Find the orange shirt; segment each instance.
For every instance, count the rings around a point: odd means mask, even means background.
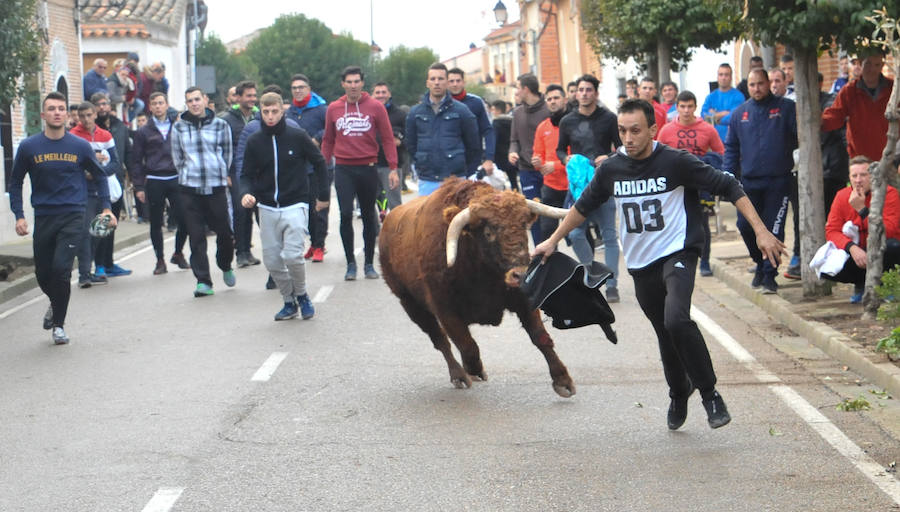
[[[543,184],[555,190],[568,190],[568,182],[564,164],[558,158],[556,152],[559,136],[559,127],[553,125],[550,118],[546,118],[538,125],[536,129],[533,146],[533,155],[538,157],[545,163],[550,162],[554,162],[554,170],[550,173],[543,176]]]

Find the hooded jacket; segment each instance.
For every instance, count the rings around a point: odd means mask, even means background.
[[[421,102],[411,109],[406,121],[406,135],[407,147],[420,178],[432,181],[442,181],[451,176],[465,177],[467,169],[478,162],[482,154],[480,137],[475,117],[465,105],[446,94],[435,112],[430,101],[430,93],[426,92]]]
[[[316,140],[321,144],[322,139],[324,135],[326,116],[328,106],[325,100],[315,92],[311,92],[309,100],[305,106],[301,107],[296,106],[293,102],[287,112],[288,116],[296,121],[300,127],[304,129],[310,137]]]
[[[261,125],[261,129],[249,137],[240,178],[241,193],[253,195],[261,207],[276,209],[286,208],[302,203],[312,203],[307,169],[311,163],[316,175],[317,191],[312,191],[319,200],[328,201],[330,197],[329,183],[324,159],[315,144],[307,133],[299,128],[288,126],[284,117],[274,126]]]
[[[348,102],[346,94],[328,106],[326,114],[325,130],[322,142],[322,155],[328,163],[333,156],[338,165],[356,166],[374,165],[377,161],[379,146],[376,136],[376,130],[383,140],[390,140],[393,136],[390,122],[385,106],[364,92],[356,102]],[[385,148],[386,158],[390,169],[398,169],[398,158],[395,146],[388,144]]]
[[[133,184],[136,190],[144,190],[147,175],[165,177],[176,176],[177,174],[172,157],[171,145],[172,129],[176,121],[176,115],[170,115],[166,117],[171,124],[169,131],[164,138],[156,124],[155,119],[151,119],[142,127],[136,131],[132,148],[129,170]]]
[[[798,147],[796,115],[796,107],[793,101],[770,93],[760,101],[752,99],[748,100],[733,110],[725,143],[724,170],[742,179],[758,179],[781,178],[789,176],[794,164],[792,152]]]

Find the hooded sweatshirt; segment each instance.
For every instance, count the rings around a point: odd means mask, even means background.
[[[322,153],[327,163],[334,157],[337,165],[360,166],[373,165],[377,163],[379,147],[376,131],[380,134],[381,140],[392,140],[393,133],[389,117],[383,104],[363,92],[357,102],[348,102],[346,94],[328,106],[326,114],[325,131],[322,143]],[[395,146],[389,144],[384,147],[389,169],[398,169],[398,158]]]
[[[543,98],[532,105],[522,104],[514,109],[512,115],[513,119],[511,128],[509,152],[518,154],[519,159],[516,165],[519,169],[528,170],[534,170],[531,161],[535,133],[538,125],[545,119],[551,116]]]

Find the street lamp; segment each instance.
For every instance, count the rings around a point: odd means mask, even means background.
[[[502,0],[499,0],[493,9],[496,21],[501,25],[505,25],[508,17],[507,7],[503,4]]]

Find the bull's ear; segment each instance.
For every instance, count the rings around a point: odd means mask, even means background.
[[[449,225],[452,220],[461,210],[457,205],[453,205],[446,207],[443,211],[443,217],[445,224]]]

